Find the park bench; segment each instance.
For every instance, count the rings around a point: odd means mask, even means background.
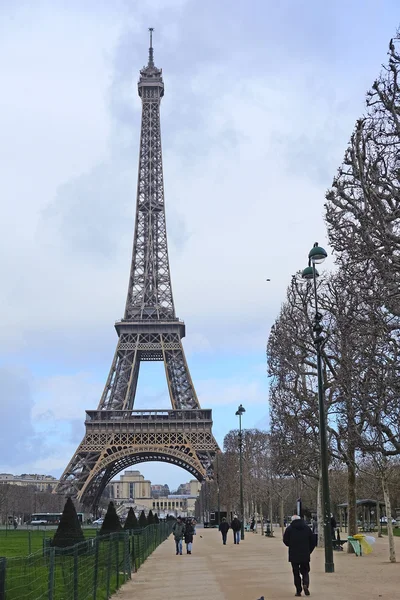
[[[340,538],[338,539],[333,539],[332,542],[333,550],[342,551],[344,550],[343,547],[348,541],[349,540],[341,540]]]
[[[366,524],[360,527],[359,526],[359,530],[365,532],[374,532],[375,530],[375,526],[373,525]]]
[[[271,529],[271,524],[269,522],[266,524],[265,535],[267,537],[274,537],[273,531]]]

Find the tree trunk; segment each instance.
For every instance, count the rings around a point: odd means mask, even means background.
[[[391,511],[391,506],[388,485],[386,474],[382,474],[382,485],[387,518],[387,524],[389,547],[389,556],[391,564],[396,562],[395,545],[393,531]]]
[[[271,537],[273,534],[273,510],[272,497],[270,493],[269,502],[269,511],[270,527]]]
[[[285,527],[284,526],[284,503],[283,494],[280,499],[280,524],[282,532],[282,536],[283,535]]]
[[[356,481],[355,458],[355,450],[354,445],[349,442],[348,453],[349,462],[347,464],[348,495],[347,526],[347,532],[349,536],[357,535],[357,514],[356,491]],[[348,553],[354,553],[354,549],[350,543],[347,543],[347,549]]]
[[[324,547],[324,519],[322,505],[322,477],[320,476],[318,481],[317,496],[317,517],[318,539],[318,547]]]

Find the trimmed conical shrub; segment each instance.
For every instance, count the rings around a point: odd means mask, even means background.
[[[138,527],[138,521],[134,511],[132,507],[131,506],[128,512],[127,518],[124,525],[124,529],[127,530],[137,529]]]
[[[151,509],[149,512],[147,516],[147,521],[148,525],[150,525],[154,524],[155,520],[154,521],[154,516]]]
[[[116,511],[114,503],[110,501],[105,517],[100,530],[100,535],[105,535],[110,533],[117,532],[123,530],[121,525],[120,520]]]
[[[155,524],[159,524],[160,521],[159,520],[158,514],[156,512],[154,515],[154,522]]]
[[[68,497],[56,532],[52,541],[52,545],[56,547],[69,547],[84,541],[84,537],[81,526],[76,511],[75,507],[70,497]]]
[[[139,526],[140,528],[144,528],[147,526],[148,522],[146,516],[144,512],[144,510],[142,510],[139,517]]]

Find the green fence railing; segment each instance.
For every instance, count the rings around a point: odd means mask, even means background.
[[[143,529],[94,537],[69,548],[55,548],[45,542],[42,550],[25,557],[0,557],[0,600],[106,600],[125,582],[130,578],[131,572],[137,570],[160,543],[167,539],[171,531],[171,523],[165,522],[155,525],[150,525]]]

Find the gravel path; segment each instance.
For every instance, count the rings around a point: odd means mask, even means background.
[[[163,543],[113,598],[120,600],[256,600],[263,596],[265,600],[286,599],[294,597],[295,590],[290,565],[287,561],[287,550],[282,543],[279,531],[274,539],[262,538],[260,534],[246,534],[245,540],[237,546],[233,544],[232,532],[230,530],[227,545],[223,547],[219,532],[214,529],[203,530],[199,528],[194,539],[192,555],[175,556],[175,547],[172,536]],[[317,548],[312,555],[310,592],[312,597],[324,600],[373,600],[377,599],[394,600],[400,597],[400,542],[398,537],[397,550],[399,563],[393,564],[388,563],[388,549],[387,538],[376,540],[373,553],[367,556],[359,557],[342,552],[334,552],[335,574],[324,574],[324,551]]]

